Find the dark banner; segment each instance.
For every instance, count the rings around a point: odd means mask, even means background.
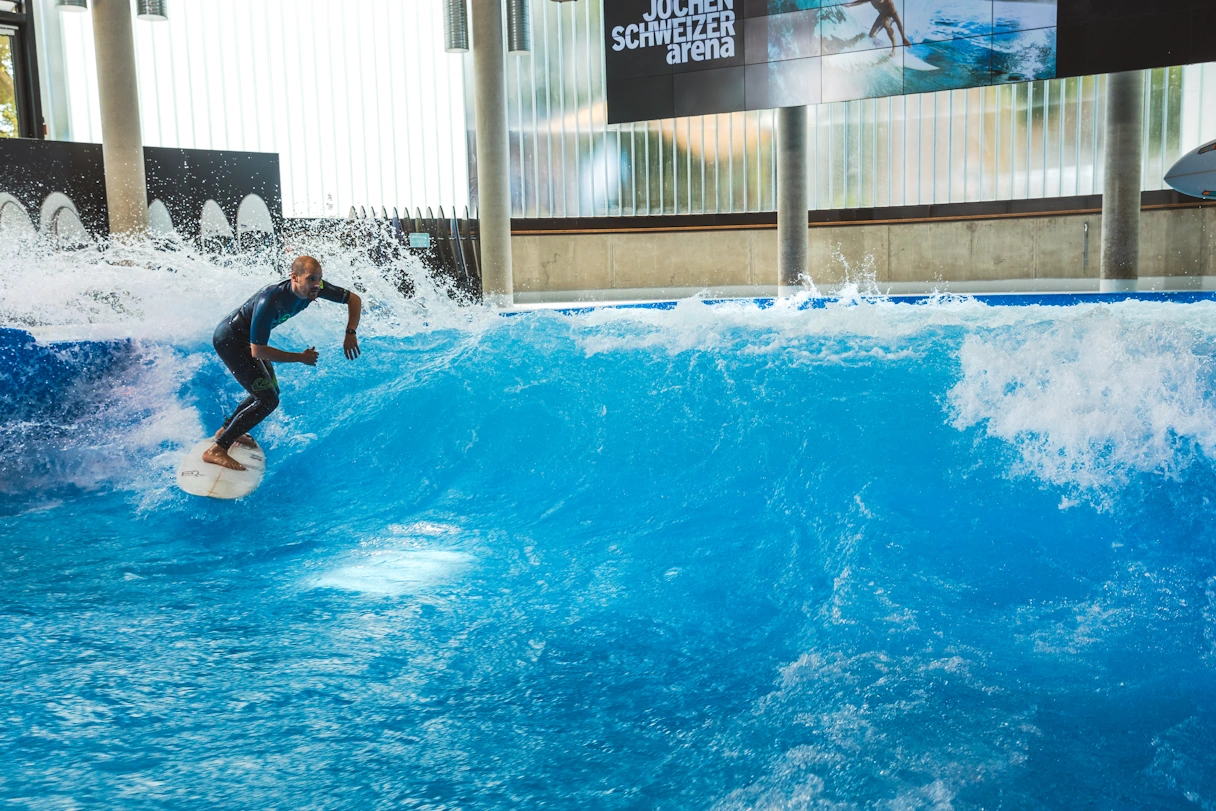
[[[1127,33],[1117,31],[1120,21],[1144,18],[1144,1],[1049,0],[632,0],[604,0],[609,124],[928,92],[1199,61],[1196,57],[1216,58],[1216,47],[1191,35],[1191,26],[1208,22],[1216,0],[1165,0],[1152,4],[1155,15],[1164,15],[1161,5],[1178,7],[1170,25],[1174,45],[1154,41],[1152,53],[1126,53]]]
[[[203,203],[210,198],[217,202],[230,220],[234,220],[240,202],[248,193],[258,194],[264,201],[277,222],[282,212],[279,159],[277,154],[152,147],[144,147],[145,165],[149,202],[158,199],[164,202],[180,235],[196,236]],[[22,139],[0,139],[0,191],[15,195],[37,222],[39,207],[50,192],[64,193],[78,206],[81,222],[94,234],[108,233],[102,146],[98,144]]]

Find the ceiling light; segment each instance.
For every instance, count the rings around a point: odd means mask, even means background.
[[[150,21],[167,21],[167,0],[137,0],[137,15],[139,19]]]

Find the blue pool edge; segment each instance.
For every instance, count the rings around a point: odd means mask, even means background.
[[[993,306],[1070,306],[1090,304],[1113,304],[1133,301],[1186,304],[1216,301],[1216,291],[1128,291],[1122,292],[986,293],[953,294],[949,293],[881,295],[863,295],[855,297],[815,296],[799,302],[796,310],[822,309],[834,304],[855,302],[918,305],[968,301]],[[549,311],[567,315],[579,315],[605,309],[637,309],[670,310],[687,301],[698,301],[705,305],[746,304],[762,309],[772,308],[778,299],[770,297],[724,298],[678,299],[640,302],[602,302],[525,308],[503,311],[501,315],[508,317],[541,311]]]

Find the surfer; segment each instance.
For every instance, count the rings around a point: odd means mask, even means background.
[[[319,356],[314,347],[298,353],[284,351],[268,345],[271,330],[302,311],[316,298],[347,304],[348,318],[343,352],[349,361],[361,355],[356,335],[361,312],[361,300],[356,293],[323,282],[321,264],[312,256],[299,256],[292,264],[289,278],[262,289],[219,323],[213,337],[213,347],[238,382],[249,393],[215,435],[215,443],[202,454],[203,461],[241,471],[245,467],[230,456],[228,451],[234,442],[250,446],[256,444],[247,433],[277,408],[279,401],[279,387],[271,363],[301,363],[314,366]]]
[[[872,5],[874,9],[878,11],[878,16],[869,33],[869,37],[874,38],[881,27],[885,29],[892,44],[891,55],[895,54],[897,46],[894,32],[892,28],[892,21],[899,29],[900,37],[904,46],[910,47],[912,43],[907,39],[902,21],[895,7],[894,0],[855,0],[846,4],[847,7],[859,6],[868,3]]]

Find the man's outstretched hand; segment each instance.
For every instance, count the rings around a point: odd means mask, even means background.
[[[315,347],[311,347],[300,354],[300,362],[313,367],[317,362],[318,354],[315,349]]]
[[[356,335],[348,334],[344,340],[344,351],[345,355],[348,360],[353,360],[361,354]]]

